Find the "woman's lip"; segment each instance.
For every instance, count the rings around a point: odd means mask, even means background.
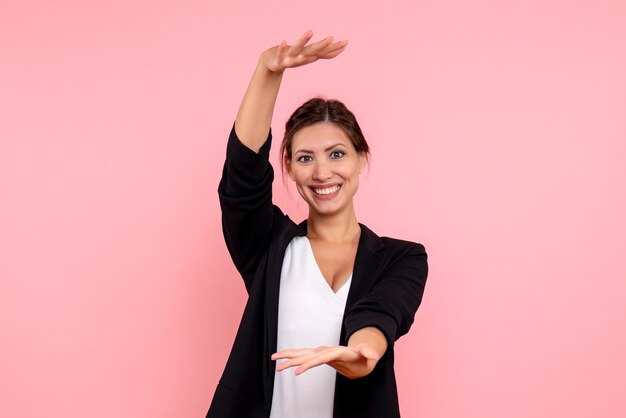
[[[308,186],[313,189],[321,189],[333,187],[338,186],[342,186],[342,183],[336,182],[338,183],[331,183],[320,185],[317,184],[313,185]]]
[[[331,184],[320,186],[310,186],[310,188],[315,198],[325,200],[331,199],[335,197],[339,192],[342,188],[342,184],[340,183],[333,183],[335,184]],[[332,188],[334,187],[339,187],[337,188],[339,189],[332,193],[328,194],[319,194],[314,190],[317,189],[323,189]]]

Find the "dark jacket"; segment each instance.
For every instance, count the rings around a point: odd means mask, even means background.
[[[223,174],[218,190],[222,214],[223,234],[233,262],[243,278],[249,296],[230,355],[207,415],[212,418],[268,418],[270,412],[276,363],[269,358],[276,351],[279,285],[284,253],[293,237],[307,235],[306,221],[296,224],[272,203],[273,169],[269,162],[271,135],[257,154],[239,141],[233,129],[229,138]],[[421,244],[378,236],[361,223],[361,233],[341,331],[340,343],[345,345],[354,332],[364,327],[375,326],[382,331],[388,342],[387,351],[370,374],[362,378],[351,380],[337,373],[334,409],[334,418],[389,418],[400,417],[394,370],[394,342],[409,330],[421,301],[428,271],[425,250]]]

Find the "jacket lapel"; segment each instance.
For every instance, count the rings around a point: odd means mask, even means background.
[[[377,235],[363,224],[359,224],[361,228],[361,234],[354,265],[352,281],[347,299],[345,311],[347,312],[353,304],[366,294],[371,288],[375,280],[378,276],[383,260],[383,243],[379,236]],[[342,334],[343,334],[344,331],[342,326]]]
[[[294,224],[291,220],[286,220],[290,224],[278,238],[275,243],[270,246],[268,257],[267,266],[266,287],[265,291],[266,297],[266,338],[267,360],[277,349],[277,329],[279,300],[280,280],[284,255],[289,244],[295,236],[305,236],[307,231],[306,224],[306,220],[298,225]],[[275,372],[274,363],[270,361],[270,368],[267,370],[269,383],[264,386],[266,398],[271,402],[271,396]]]

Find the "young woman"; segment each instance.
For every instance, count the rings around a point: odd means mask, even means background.
[[[335,42],[330,38],[308,44],[313,34],[309,31],[290,47],[284,42],[263,52],[243,100],[227,145],[227,154],[219,191],[224,236],[229,252],[244,281],[249,297],[233,347],[207,416],[217,418],[295,418],[400,417],[394,371],[393,343],[408,331],[421,300],[427,276],[426,252],[421,244],[378,236],[357,221],[352,199],[358,188],[360,174],[367,164],[369,149],[354,115],[340,102],[316,98],[305,103],[290,117],[281,149],[284,167],[309,207],[308,219],[297,225],[272,203],[273,171],[268,159],[271,140],[270,123],[284,70],[338,56],[347,46],[347,41]]]

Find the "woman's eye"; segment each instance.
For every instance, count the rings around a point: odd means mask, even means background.
[[[307,155],[303,155],[297,159],[297,161],[307,163],[305,162],[309,162],[313,159],[311,157]]]
[[[346,154],[342,151],[333,151],[331,154],[331,158],[340,158]]]

